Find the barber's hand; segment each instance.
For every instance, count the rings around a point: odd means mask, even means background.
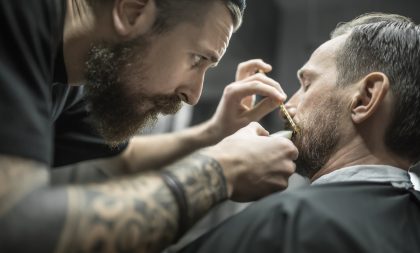
[[[261,70],[266,73],[271,71],[272,67],[261,60],[252,60],[239,64],[236,75],[236,81],[225,88],[222,98],[215,113],[209,122],[215,137],[218,141],[235,132],[239,129],[254,121],[258,121],[266,115],[278,107],[278,105],[286,99],[286,95],[281,88],[279,83],[262,73],[255,73]],[[254,106],[255,94],[266,97]]]
[[[215,159],[221,164],[227,180],[228,188],[228,193],[231,199],[235,201],[243,202],[256,200],[271,193],[285,189],[288,184],[288,178],[295,172],[295,165],[294,161],[298,156],[298,150],[288,138],[280,137],[268,136],[268,132],[258,123],[254,122],[232,135],[226,138],[215,146],[206,149],[201,152]]]

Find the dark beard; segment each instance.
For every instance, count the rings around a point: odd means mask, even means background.
[[[337,98],[330,96],[318,108],[309,113],[307,117],[300,122],[297,122],[300,129],[300,133],[293,135],[292,140],[299,151],[299,158],[295,161],[296,165],[296,172],[303,176],[311,178],[324,166],[331,157],[335,150],[339,141],[340,136],[338,128],[340,117],[344,111],[343,105]]]
[[[142,92],[142,87],[147,84],[147,69],[146,65],[142,60],[145,56],[150,44],[144,37],[140,37],[131,41],[115,45],[109,45],[103,44],[92,46],[86,65],[86,82],[85,95],[92,123],[97,130],[111,146],[115,146],[127,140],[136,134],[142,129],[153,124],[157,119],[158,113],[167,114],[175,114],[181,107],[181,99],[176,95],[148,95]],[[129,74],[126,69],[129,64],[135,62],[136,64],[136,75],[140,83],[140,87],[137,83],[131,85],[123,78]]]

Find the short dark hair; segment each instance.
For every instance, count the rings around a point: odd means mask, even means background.
[[[385,143],[390,150],[396,154],[408,159],[413,163],[420,161],[420,27],[407,18],[402,16],[391,14],[374,13],[364,15],[344,24],[339,25],[332,33],[332,38],[345,34],[350,34],[337,54],[336,62],[338,75],[337,84],[341,86],[356,82],[368,74],[376,71],[384,73],[390,81],[391,91],[395,98],[393,117],[386,131]]]
[[[158,11],[158,15],[153,28],[154,32],[161,33],[169,30],[178,24],[184,22],[205,22],[205,20],[200,20],[209,5],[217,1],[219,1],[225,4],[231,15],[235,31],[239,28],[242,23],[245,5],[245,1],[231,0],[155,0]],[[111,3],[116,0],[87,0],[90,5],[95,9],[100,5]]]

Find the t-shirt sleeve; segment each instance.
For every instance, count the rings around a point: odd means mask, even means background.
[[[60,37],[59,32],[64,15],[55,1],[38,1],[15,0],[11,1],[0,1],[0,27],[1,31],[0,50],[0,154],[13,155],[36,160],[48,164],[52,161],[52,128],[50,120],[51,98],[50,92],[57,41]]]
[[[112,148],[107,145],[105,141],[95,130],[91,123],[85,100],[83,98],[83,86],[75,87],[71,87],[66,84],[55,84],[53,88],[53,97],[54,101],[53,114],[58,114],[55,120],[54,153],[54,158],[53,167],[57,167],[98,158],[110,157],[120,153],[127,147],[127,142]]]

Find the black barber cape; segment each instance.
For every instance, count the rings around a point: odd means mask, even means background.
[[[367,183],[337,183],[305,187],[299,190],[275,194],[259,201],[252,205],[244,211],[226,221],[179,252],[186,253],[226,253],[230,252],[241,253],[324,253],[329,252],[368,253],[420,253],[420,193],[410,190],[394,188],[389,184]]]
[[[89,124],[83,97],[83,87],[71,87],[67,86],[62,47],[63,27],[66,7],[65,0],[0,0],[0,154],[18,156],[42,162],[51,166],[59,166],[84,160],[108,156],[118,153],[123,147],[111,150],[95,132]]]

